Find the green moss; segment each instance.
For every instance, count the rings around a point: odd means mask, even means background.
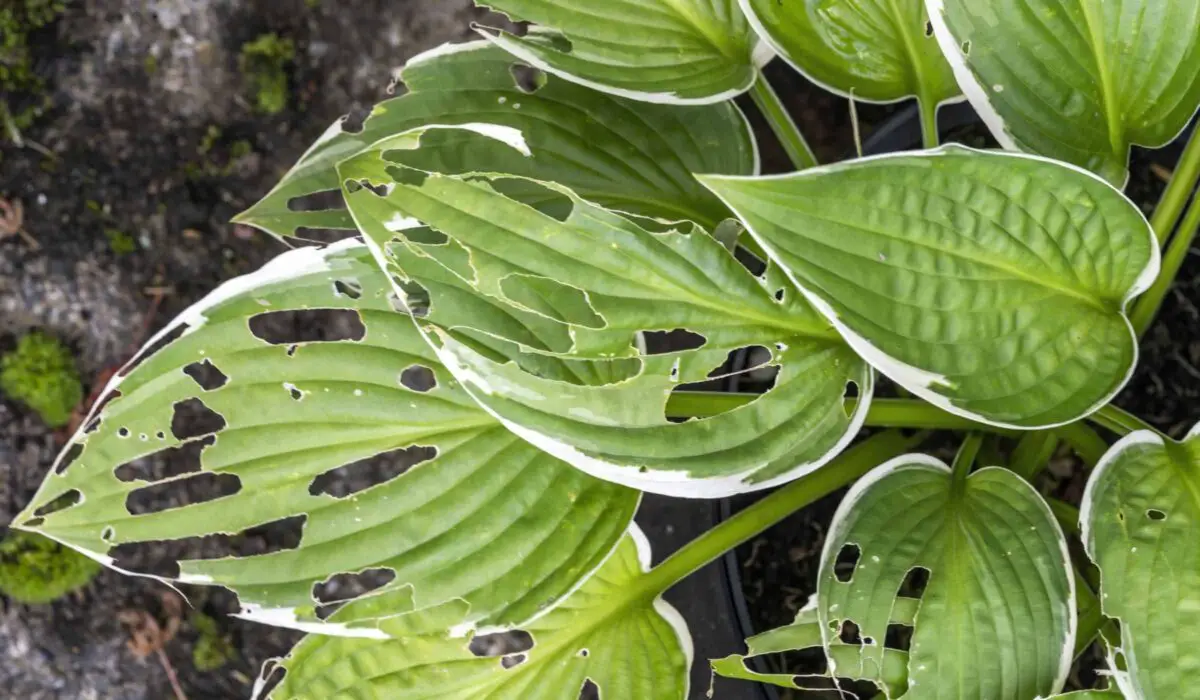
[[[52,427],[61,427],[69,422],[72,412],[83,398],[81,381],[70,351],[57,340],[44,334],[35,332],[22,338],[13,352],[0,359],[0,392],[31,407]]]
[[[44,86],[42,80],[34,73],[29,43],[31,33],[50,24],[65,11],[65,3],[61,0],[2,0],[0,4],[0,109],[0,115],[5,123],[0,135],[7,131],[15,129],[18,133],[30,127],[35,119],[47,109],[50,100],[48,96],[41,96]],[[17,95],[22,93],[33,96],[32,104],[19,109],[14,103],[11,111],[3,97]]]
[[[26,603],[47,603],[86,585],[100,571],[100,564],[43,536],[14,530],[9,532],[0,544],[0,592],[15,600]]]
[[[215,670],[225,665],[235,655],[235,650],[230,640],[227,636],[222,635],[215,620],[208,616],[201,613],[196,613],[191,618],[191,623],[198,635],[197,639],[193,648],[193,664],[196,669],[203,672]]]
[[[105,228],[105,234],[110,248],[115,255],[125,255],[136,251],[138,246],[136,240],[129,234],[115,228]]]
[[[277,114],[285,109],[288,103],[288,84],[287,67],[295,58],[295,46],[291,39],[280,38],[275,32],[262,35],[243,46],[239,59],[240,69],[252,91],[257,110],[268,115]]]

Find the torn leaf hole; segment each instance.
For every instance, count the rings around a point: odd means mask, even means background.
[[[579,700],[600,700],[601,698],[600,690],[597,684],[589,678],[584,681],[579,694]]]
[[[393,185],[374,186],[364,180],[362,183],[363,187],[370,190],[379,197],[386,198],[391,192],[394,185],[401,185],[408,187],[419,188],[423,186],[430,176],[428,172],[401,164],[387,166],[386,173],[395,181]],[[382,158],[395,161],[395,157],[389,158],[389,154],[395,152],[383,152]]]
[[[864,645],[864,640],[860,635],[860,630],[858,625],[850,620],[844,620],[841,625],[838,634],[838,638],[842,643],[852,645]]]
[[[345,603],[388,585],[396,578],[394,569],[383,567],[376,567],[353,573],[341,573],[333,575],[323,581],[313,584],[311,596],[318,605],[317,614],[320,619],[326,619]]]
[[[76,442],[72,444],[65,454],[61,457],[55,469],[55,473],[60,475],[66,472],[68,468],[76,462],[82,454],[84,450],[84,444]]]
[[[1146,513],[1146,517],[1153,521],[1162,521],[1167,519],[1167,513],[1161,510],[1155,509],[1149,509]]]
[[[582,658],[588,658],[590,654],[590,650],[586,648],[582,648],[577,654]]]
[[[423,393],[431,390],[437,386],[437,381],[436,376],[432,369],[428,367],[420,365],[412,365],[401,372],[399,379],[399,383],[404,387],[411,390]]]
[[[890,623],[887,628],[885,640],[885,645],[887,648],[905,651],[910,650],[914,629],[912,626],[898,623]]]
[[[839,551],[834,563],[834,573],[836,578],[839,582],[846,583],[852,582],[855,570],[861,557],[861,550],[858,545],[851,543],[846,543]]]
[[[786,293],[786,289],[782,287],[774,291],[774,297],[777,302],[781,303],[785,301]]]
[[[179,560],[206,560],[255,556],[296,549],[300,544],[307,515],[292,516],[253,527],[234,535],[216,533],[173,540],[154,540],[119,544],[109,553],[119,568],[140,573],[173,578],[178,578],[180,571]]]
[[[115,532],[113,527],[108,526],[103,529],[101,534],[101,538],[103,541],[111,543],[115,537]]]
[[[334,210],[341,210],[345,208],[342,193],[336,189],[311,193],[292,198],[287,203],[287,208],[293,212],[316,212]]]
[[[575,208],[575,203],[566,195],[537,182],[525,179],[500,177],[487,180],[491,188],[498,193],[529,206],[543,214],[563,223],[569,219]]]
[[[513,630],[487,635],[478,635],[472,638],[469,645],[470,652],[477,657],[501,657],[513,654],[528,652],[534,645],[533,637],[527,632],[523,630]]]
[[[194,475],[174,480],[157,483],[131,491],[126,498],[126,511],[135,516],[163,512],[216,500],[234,495],[241,490],[241,479],[234,474],[207,472]]]
[[[118,371],[117,377],[125,377],[130,374],[148,358],[156,354],[182,336],[189,328],[188,324],[180,323],[155,341],[140,350],[133,359]]]
[[[962,42],[961,47],[962,52],[965,56],[969,56],[971,51],[972,46],[971,41],[967,40],[967,41]]]
[[[361,285],[352,280],[335,280],[334,287],[335,294],[341,296],[356,300],[361,298],[363,290]]]
[[[521,63],[514,63],[510,68],[510,73],[513,78],[515,86],[521,91],[526,94],[534,94],[545,86],[548,79],[545,72],[534,67]]]
[[[170,429],[173,436],[180,441],[186,441],[195,438],[216,433],[225,428],[226,422],[223,416],[211,409],[198,398],[192,398],[174,404],[174,409]]]
[[[38,518],[43,518],[53,513],[59,512],[75,506],[82,502],[83,498],[82,493],[77,489],[71,489],[42,506],[38,508],[34,511],[34,516]]]
[[[343,132],[354,134],[361,133],[365,126],[365,123],[372,113],[372,108],[360,107],[355,107],[347,114],[341,118],[341,128]]]
[[[917,599],[922,598],[928,585],[931,573],[929,569],[917,566],[908,571],[897,593],[897,595]]]
[[[513,654],[501,658],[501,664],[504,669],[510,669],[515,667],[526,661],[527,657],[525,654]]]
[[[290,383],[285,382],[283,386],[288,391],[291,398],[296,401],[301,401],[304,397],[304,392],[294,385]]]
[[[656,330],[642,332],[646,355],[654,355],[694,350],[703,347],[707,341],[706,337],[683,328],[666,331]]]
[[[925,37],[932,37],[934,32],[934,28],[931,21],[926,21],[925,26]]]
[[[360,341],[365,337],[366,330],[358,312],[352,309],[311,309],[271,312],[256,315],[249,320],[250,331],[256,337],[271,345],[292,345],[300,343],[321,342]]]
[[[116,478],[124,483],[139,482],[151,483],[202,471],[202,452],[217,441],[215,435],[209,435],[203,438],[161,451],[152,455],[133,460],[117,467],[114,471]]]
[[[183,372],[193,379],[205,392],[213,391],[222,387],[228,382],[228,377],[224,374],[207,358],[202,361],[190,364],[184,368]]]
[[[429,446],[413,446],[387,453],[331,469],[315,477],[309,487],[309,493],[314,496],[327,495],[337,498],[345,498],[373,487],[390,481],[401,476],[417,465],[433,459],[437,456],[437,449]]]
[[[393,282],[404,294],[404,299],[395,299],[393,305],[396,311],[410,314],[416,318],[426,318],[431,310],[431,298],[429,292],[422,286],[414,281],[401,279],[393,275]],[[395,304],[399,304],[398,309]]]

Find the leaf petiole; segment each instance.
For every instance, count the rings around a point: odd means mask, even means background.
[[[1190,205],[1179,229],[1171,239],[1163,258],[1160,274],[1153,284],[1136,302],[1129,319],[1140,337],[1144,336],[1151,326],[1161,307],[1163,302],[1186,258],[1200,228],[1200,200],[1196,200]],[[1189,147],[1198,141],[1194,138]],[[1200,148],[1196,148],[1195,152],[1200,153]]]
[[[1154,211],[1150,222],[1160,245],[1165,245],[1170,238],[1200,178],[1200,129],[1196,129],[1193,133],[1186,146],[1167,187]]]
[[[750,94],[754,102],[768,122],[792,162],[799,171],[819,165],[815,155],[793,119],[760,69]]]

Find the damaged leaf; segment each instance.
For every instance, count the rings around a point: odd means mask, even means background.
[[[563,186],[497,176],[456,177],[410,169],[389,159],[396,150],[418,148],[428,132],[418,131],[389,140],[341,165],[346,199],[360,226],[413,304],[421,304],[420,323],[444,363],[484,407],[526,440],[594,475],[657,493],[711,497],[768,487],[816,469],[841,450],[861,424],[872,390],[872,372],[772,266],[761,278],[753,276],[721,243],[691,223],[644,222],[597,207]],[[768,364],[779,368],[773,389],[750,404],[710,418],[674,423],[666,419],[665,406],[673,390],[718,375],[731,353],[749,345],[768,349]],[[698,348],[649,355],[641,345],[646,333],[683,329],[703,339]],[[506,196],[511,182],[539,188],[563,202],[555,216]],[[408,235],[421,222],[448,238],[427,244]],[[850,416],[842,405],[849,385],[855,385],[862,399]],[[478,128],[519,147],[518,133]]]
[[[523,37],[505,31],[480,28],[485,35],[501,47],[530,64],[590,88],[646,102],[676,105],[723,102],[749,89],[756,79],[756,38],[734,0],[645,0],[617,3],[608,0],[483,0],[479,3],[502,12],[514,20],[535,23]]]
[[[836,677],[871,677],[892,668],[895,654],[907,654],[907,680],[903,697],[909,699],[1020,700],[1049,695],[1061,689],[1073,658],[1077,616],[1072,602],[1074,582],[1065,539],[1045,501],[1020,477],[999,467],[985,468],[961,480],[941,461],[922,455],[907,455],[882,465],[853,487],[836,512],[822,555],[817,597],[820,631]],[[908,616],[897,614],[897,607],[912,605],[906,596],[919,597],[908,650],[888,649],[889,624]],[[840,644],[852,641],[857,651],[849,660]]]
[[[379,632],[379,639],[353,639],[310,634],[281,662],[286,674],[281,684],[268,696],[273,700],[311,700],[350,696],[361,700],[422,699],[455,700],[577,700],[586,683],[594,685],[603,699],[687,700],[692,644],[685,622],[674,609],[640,582],[649,565],[649,546],[635,525],[602,567],[582,587],[549,612],[519,625],[533,640],[532,648],[517,657],[489,657],[472,654],[470,636],[446,636],[446,622],[463,617],[456,601],[427,609],[413,605],[409,591],[402,589],[350,603],[335,615],[335,620]]]
[[[301,629],[320,625],[316,588],[339,575],[375,570],[411,587],[421,607],[461,599],[470,605],[471,622],[498,624],[526,618],[559,600],[601,563],[624,534],[640,495],[585,475],[515,437],[476,405],[439,363],[406,314],[395,311],[389,285],[361,242],[348,241],[324,249],[306,248],[285,253],[254,274],[232,280],[180,316],[147,347],[166,344],[142,357],[110,386],[103,407],[85,423],[16,525],[53,538],[111,566],[118,545],[201,538],[210,545],[260,526],[299,521],[299,542],[278,551],[245,556],[229,543],[222,558],[179,561],[179,582],[224,585],[238,592],[245,618]],[[354,321],[346,339],[319,339],[295,319],[272,331],[271,322],[320,309],[342,309]],[[199,454],[186,473],[155,474],[154,463],[182,449]],[[232,485],[200,502],[189,502],[193,484],[204,476]],[[43,507],[70,493],[80,494],[79,503],[47,514]],[[148,488],[160,492],[150,509],[140,499]],[[374,464],[383,478],[365,479],[372,471],[345,472]],[[184,421],[184,407],[204,420]],[[330,323],[315,330],[332,333]]]
[[[1200,671],[1200,425],[1179,443],[1147,431],[1134,432],[1116,444],[1091,475],[1084,497],[1081,519],[1083,543],[1101,575],[1101,603],[1104,614],[1120,621],[1120,646],[1110,650],[1110,663],[1116,681],[1127,697],[1148,700],[1194,700],[1200,697],[1197,675]]]
[[[599,93],[526,67],[501,49],[479,42],[444,46],[410,60],[399,75],[410,92],[376,105],[359,131],[353,131],[341,120],[330,128],[264,199],[235,219],[280,236],[298,236],[300,228],[354,229],[353,219],[339,203],[308,211],[294,210],[305,197],[319,193],[341,194],[335,165],[383,138],[429,123],[452,124],[484,122],[510,127],[523,133],[531,156],[525,157],[485,137],[467,131],[445,132],[419,152],[408,154],[413,164],[431,171],[457,173],[477,171],[509,173],[565,183],[586,198],[613,208],[647,215],[691,219],[713,227],[730,214],[718,200],[690,176],[693,171],[749,175],[758,171],[757,150],[744,117],[732,103],[686,108],[645,105]]]
[[[856,350],[883,373],[922,398],[950,412],[993,425],[1023,429],[1047,428],[1072,422],[1102,408],[1128,382],[1137,358],[1136,337],[1125,313],[1130,300],[1149,287],[1160,269],[1156,239],[1140,211],[1107,183],[1083,171],[1035,157],[978,151],[952,145],[932,151],[868,158],[786,176],[757,178],[705,177],[701,179],[735,209],[752,234]]]

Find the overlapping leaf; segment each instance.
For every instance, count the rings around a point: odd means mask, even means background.
[[[345,243],[322,250],[308,248],[285,253],[257,273],[228,282],[171,324],[186,332],[146,358],[112,386],[90,429],[77,435],[17,524],[51,537],[110,564],[109,551],[120,544],[230,534],[290,518],[305,519],[298,546],[266,554],[180,562],[182,582],[223,584],[239,593],[247,618],[301,627],[314,624],[314,586],[338,574],[374,569],[392,570],[395,585],[409,584],[416,605],[427,606],[458,599],[469,606],[470,621],[499,624],[528,618],[565,595],[601,563],[624,534],[639,498],[635,492],[589,477],[518,439],[479,408],[437,361],[407,315],[393,310],[390,285],[361,243]],[[282,344],[255,331],[264,313],[310,309],[352,309],[362,329],[361,338]],[[436,452],[389,479],[340,491],[314,490],[319,478],[336,482],[370,458],[413,447]],[[141,488],[169,486],[182,496],[199,480],[233,480],[234,493],[198,503],[175,498],[168,509],[136,514],[129,509]],[[183,474],[145,474],[146,458],[174,448],[199,449],[199,465]],[[189,404],[220,416],[196,430],[181,428],[180,413]],[[80,504],[42,516],[35,511],[74,490],[82,497]]]
[[[783,57],[812,80],[840,94],[857,99],[876,102],[890,102],[916,96],[934,106],[960,95],[953,74],[938,45],[926,32],[927,18],[923,0],[836,0],[832,2],[780,2],[776,0],[740,0],[741,7],[757,31],[770,42]]]
[[[1100,408],[1125,384],[1137,359],[1136,339],[1124,312],[1130,299],[1146,289],[1158,273],[1159,257],[1150,228],[1140,212],[1111,186],[1084,171],[1035,157],[976,151],[952,145],[934,151],[866,159],[783,177],[702,179],[736,211],[759,242],[863,357],[906,388],[947,410],[995,425],[1030,429],[1069,423]]]
[[[348,131],[344,122],[335,123],[264,199],[236,219],[280,236],[295,236],[299,228],[354,229],[352,217],[341,207],[304,211],[291,209],[291,201],[322,192],[341,193],[335,165],[376,141],[428,123],[452,124],[483,122],[516,128],[525,134],[532,157],[524,157],[490,139],[465,131],[439,133],[445,139],[410,155],[414,164],[436,172],[457,173],[480,171],[513,173],[567,184],[588,199],[617,209],[647,215],[691,219],[713,227],[728,215],[722,204],[691,177],[692,171],[752,175],[758,167],[756,148],[744,118],[732,103],[682,108],[641,104],[589,90],[556,77],[522,71],[519,62],[500,49],[483,42],[444,46],[410,60],[400,75],[410,92],[377,105],[359,131]]]
[[[591,682],[602,698],[687,700],[692,644],[685,623],[676,611],[650,591],[639,586],[641,574],[648,569],[650,550],[635,527],[603,566],[583,586],[550,612],[521,626],[532,638],[533,646],[526,652],[501,658],[474,656],[467,637],[447,637],[446,624],[462,617],[461,605],[453,602],[429,609],[413,605],[410,592],[403,589],[349,603],[332,620],[378,632],[385,639],[357,639],[310,635],[282,662],[287,672],[281,685],[269,696],[274,700],[324,700],[328,698],[475,700],[578,700],[585,683]]]
[[[1120,186],[1126,182],[1130,145],[1158,147],[1170,142],[1185,126],[1200,104],[1200,5],[1192,0],[1014,0],[997,4],[972,0],[926,0],[937,38],[968,98],[1004,146],[1041,154],[1088,168]]]
[[[363,233],[377,245],[381,259],[402,282],[411,304],[421,303],[423,324],[444,363],[483,406],[521,436],[589,473],[647,490],[679,495],[715,496],[769,486],[817,468],[844,447],[861,421],[872,387],[871,371],[772,266],[761,279],[750,274],[721,243],[693,226],[632,219],[597,207],[562,186],[504,177],[456,177],[410,169],[387,159],[399,149],[416,149],[430,131],[421,129],[389,140],[340,166],[349,205]],[[780,370],[773,390],[744,407],[706,419],[673,424],[665,417],[665,403],[679,385],[702,381],[723,365],[730,352],[746,346],[767,347]],[[641,352],[635,343],[642,332],[686,329],[705,337],[700,348],[651,356]],[[542,191],[544,211],[538,211],[506,195],[511,189]],[[849,416],[842,403],[848,383],[856,383],[865,398]],[[484,125],[469,125],[522,149],[521,135]],[[428,241],[410,235],[422,223],[447,239]]]
[[[817,598],[819,629],[831,657],[834,675],[869,678],[893,666],[900,651],[885,647],[890,622],[908,617],[896,610],[912,603],[902,595],[912,572],[924,570],[929,577],[921,595],[907,656],[907,682],[902,696],[911,700],[1023,700],[1060,691],[1073,656],[1076,617],[1072,601],[1072,574],[1064,537],[1047,505],[1019,476],[1000,468],[985,468],[959,482],[938,459],[908,454],[878,468],[853,487],[835,515],[822,556]],[[859,643],[857,657],[847,662],[839,640]],[[845,549],[856,553],[851,570],[838,568]],[[844,639],[853,630],[860,639]]]
[[[1101,600],[1104,613],[1121,622],[1120,648],[1116,652],[1125,664],[1112,670],[1126,697],[1148,700],[1194,700],[1200,697],[1197,675],[1200,671],[1200,429],[1195,428],[1181,444],[1145,431],[1131,434],[1114,446],[1092,475],[1085,494],[1081,522],[1085,547],[1101,573]]]
[[[754,50],[757,40],[734,0],[480,0],[482,4],[505,13],[513,19],[536,23],[524,37],[497,30],[485,30],[485,35],[508,51],[533,65],[588,87],[641,101],[676,105],[720,102],[750,89],[756,77]]]

